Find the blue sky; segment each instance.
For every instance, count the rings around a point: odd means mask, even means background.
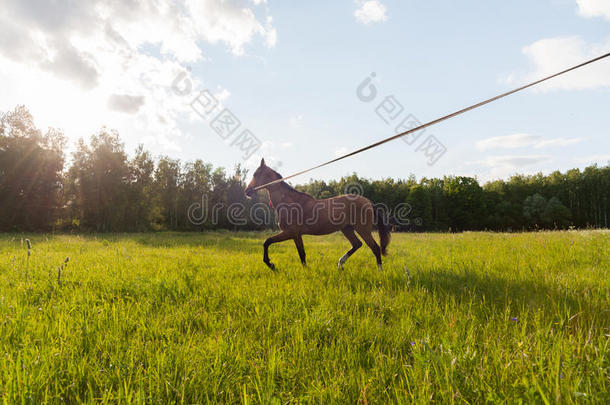
[[[283,174],[292,173],[394,134],[394,125],[387,125],[374,111],[385,96],[394,96],[407,113],[424,122],[610,50],[610,0],[470,1],[311,1],[307,2],[188,0],[172,8],[143,0],[134,12],[96,3],[88,9],[68,3],[62,15],[33,11],[35,1],[7,6],[0,18],[15,23],[0,29],[0,85],[7,90],[0,98],[0,110],[6,110],[18,103],[29,105],[40,126],[62,127],[70,139],[89,136],[103,124],[118,129],[130,152],[140,142],[153,152],[187,160],[199,159],[229,168],[240,162],[253,169],[262,156]],[[330,179],[355,172],[369,178],[458,175],[476,176],[483,181],[523,173],[548,172],[610,161],[610,58],[540,88],[529,90],[430,128],[412,146],[398,140],[294,180],[298,184],[312,178]],[[191,110],[189,101],[206,88],[241,121],[241,128],[225,141]],[[231,141],[246,127],[262,142],[262,147],[248,159]],[[417,146],[432,134],[447,150],[433,166]],[[356,96],[356,87],[374,71],[378,97],[369,104]],[[170,90],[173,79],[188,67],[193,92],[183,97]],[[17,38],[29,52],[16,52],[6,45],[6,38]],[[32,54],[49,58],[47,63],[34,62]]]

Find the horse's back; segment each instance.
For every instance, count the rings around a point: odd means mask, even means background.
[[[372,202],[363,196],[348,194],[324,199],[314,200],[307,204],[304,210],[304,225],[298,229],[301,233],[318,235],[332,233],[343,229],[349,226],[352,226],[358,229],[372,227],[373,219],[373,206]]]

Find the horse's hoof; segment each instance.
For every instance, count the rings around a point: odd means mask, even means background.
[[[271,270],[275,270],[275,265],[271,262],[265,262],[265,263]]]
[[[344,270],[343,265],[341,262],[338,262],[337,265],[339,270]]]
[[[382,264],[378,264],[377,267],[378,271],[381,271],[379,272],[383,271],[383,267]]]

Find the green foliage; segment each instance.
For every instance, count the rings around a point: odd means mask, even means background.
[[[544,197],[539,194],[535,194],[532,196],[530,196],[525,199],[523,207],[523,213],[525,217],[529,220],[531,225],[542,224],[546,222],[544,219],[547,205],[547,201]]]
[[[390,179],[374,181],[353,175],[331,182],[316,181],[296,188],[316,196],[335,196],[343,193],[346,185],[358,183],[365,196],[378,203],[385,203],[391,210],[404,201],[411,206],[410,219],[419,221],[422,225],[410,225],[396,230],[421,231],[459,231],[485,229],[501,231],[541,229],[565,229],[571,226],[582,228],[605,228],[609,227],[610,205],[610,166],[601,167],[591,166],[581,173],[578,169],[569,170],[565,175],[555,171],[552,175],[514,176],[508,181],[500,180],[488,183],[481,187],[475,178],[446,176],[441,179],[422,179],[418,182],[411,178],[407,181]]]
[[[560,200],[556,197],[552,197],[548,202],[544,212],[544,219],[549,226],[553,225],[556,227],[562,228],[566,226],[569,222],[570,217],[570,213],[569,209],[562,204]]]
[[[130,209],[131,200],[130,168],[127,162],[127,155],[116,131],[109,131],[104,128],[97,134],[91,137],[90,145],[86,145],[82,139],[79,141],[77,149],[73,156],[74,160],[67,177],[69,185],[66,197],[71,204],[72,214],[79,219],[84,227],[104,232],[116,229],[127,223],[127,219],[131,213]]]
[[[423,186],[419,185],[416,185],[410,188],[406,202],[410,205],[411,209],[410,216],[413,218],[421,218],[423,223],[428,224],[432,221],[432,211],[431,196]],[[411,229],[418,229],[415,227],[411,227]]]
[[[104,128],[87,140],[79,139],[69,167],[64,169],[63,148],[66,142],[60,131],[51,129],[44,134],[35,127],[32,117],[24,106],[0,117],[0,231],[31,230],[73,230],[103,232],[161,230],[208,230],[212,229],[257,230],[274,227],[274,213],[268,209],[266,196],[262,192],[252,200],[245,199],[244,189],[249,174],[238,164],[231,173],[203,161],[183,162],[164,156],[155,158],[140,145],[132,157],[128,156],[117,132]],[[602,167],[591,166],[582,171],[573,168],[565,173],[555,172],[548,175],[514,176],[507,181],[499,180],[481,186],[475,178],[460,176],[447,176],[437,179],[422,178],[418,183],[415,178],[371,180],[354,174],[329,182],[313,180],[297,188],[319,198],[326,198],[350,192],[358,192],[393,211],[397,231],[449,231],[484,230],[509,231],[539,229],[608,228],[610,212],[610,165]],[[407,221],[397,222],[396,210],[407,203],[410,210]],[[250,215],[252,207],[267,207],[262,221]],[[200,214],[201,219],[193,220],[192,212]],[[239,211],[238,222],[234,215]]]
[[[461,177],[453,177],[446,179],[444,183],[447,202],[448,215],[450,219],[451,229],[455,231],[460,231],[472,229],[480,229],[482,226],[482,219],[480,215],[484,212],[482,201],[483,192],[476,179],[468,177]]]
[[[219,232],[209,233],[102,234],[86,236],[33,236],[29,275],[23,274],[27,248],[18,236],[0,235],[0,275],[0,346],[0,390],[4,403],[381,403],[608,403],[610,399],[610,348],[608,339],[610,292],[610,233],[605,230],[508,234],[475,233],[451,234],[394,234],[391,253],[385,260],[384,272],[377,272],[372,255],[363,248],[350,258],[342,272],[337,270],[336,261],[349,247],[341,235],[305,238],[310,266],[303,270],[292,243],[273,245],[270,253],[279,270],[271,273],[261,261],[264,234]],[[69,266],[64,266],[59,285],[57,268],[69,258]]]
[[[25,107],[19,106],[13,111],[0,116],[0,230],[9,230],[24,229],[28,230],[45,229],[56,219],[60,202],[59,195],[61,188],[61,173],[64,162],[63,148],[65,144],[65,138],[61,132],[51,128],[44,134],[35,127],[32,116]]]
[[[533,227],[539,224],[549,227],[565,227],[569,222],[570,212],[555,196],[548,200],[539,194],[535,194],[526,198],[523,205],[523,213]]]

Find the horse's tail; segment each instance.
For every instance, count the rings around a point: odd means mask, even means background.
[[[377,227],[379,233],[381,254],[385,256],[387,253],[387,246],[389,245],[391,238],[391,229],[389,223],[386,218],[385,212],[381,209],[375,209],[375,219]]]

